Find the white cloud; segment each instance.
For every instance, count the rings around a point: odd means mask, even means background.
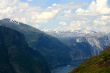
[[[43,23],[50,22],[52,19],[54,24],[55,22],[57,26],[58,27],[50,28],[45,29],[46,31],[50,29],[60,31],[71,31],[80,30],[87,31],[92,30],[99,31],[110,32],[110,14],[110,9],[106,2],[109,0],[94,0],[90,3],[88,7],[86,8],[82,5],[76,5],[72,3],[64,4],[57,4],[55,3],[50,6],[49,6],[46,8],[45,9],[40,7],[36,7],[30,6],[29,2],[33,1],[32,0],[28,0],[28,2],[22,2],[19,0],[0,0],[0,19],[7,18],[7,17],[21,22],[29,24],[35,27],[39,27],[40,26],[42,27],[42,25],[38,25]]]
[[[46,11],[48,12],[43,12],[39,14],[41,15],[37,15],[37,18],[41,20],[43,19],[44,20],[50,19],[56,15],[56,12],[50,11],[52,12]]]
[[[110,26],[110,9],[108,5],[107,6],[107,1],[109,0],[93,0],[87,8],[83,8],[81,7],[77,9],[76,8],[75,14],[70,13],[69,17],[68,15],[68,20],[70,17],[71,21],[78,21],[79,19],[79,23],[77,23],[81,25],[78,27],[79,29],[80,27],[82,31],[83,30],[91,30],[105,32],[110,32],[110,28],[109,30]],[[73,30],[75,28],[76,29],[78,28],[76,27],[73,27]],[[82,23],[82,21],[85,21],[85,23]],[[69,28],[71,29],[70,26]],[[73,26],[75,26],[74,24]]]
[[[86,21],[74,21],[69,24],[64,21],[60,21],[62,22],[59,22],[59,26],[55,29],[53,30],[56,31],[71,31],[72,32],[77,30],[81,30],[82,29],[81,26],[86,23],[84,22]],[[82,25],[80,24],[81,22],[82,24]]]
[[[90,4],[88,8],[86,9],[84,9],[80,8],[76,10],[76,14],[80,14],[79,15],[83,14],[87,15],[90,14],[88,15],[95,14],[109,14],[110,13],[110,9],[107,4],[108,0],[93,0]]]
[[[46,9],[42,10],[44,9],[39,7],[34,7],[30,6],[28,2],[22,2],[19,0],[0,0],[0,19],[6,18],[10,18],[21,22],[29,24],[34,24],[32,25],[41,23],[46,22],[50,19],[54,18],[54,17],[57,13],[58,11]],[[28,0],[30,1],[32,0]]]
[[[73,31],[73,32],[77,30],[79,30],[83,32],[87,33],[91,31],[107,32],[110,32],[110,9],[108,5],[107,4],[107,0],[93,0],[88,6],[87,8],[83,8],[83,5],[82,7],[80,6],[74,7],[74,6],[70,4],[72,6],[66,6],[66,5],[62,7],[60,4],[60,6],[56,5],[54,6],[53,4],[54,7],[52,7],[53,10],[54,8],[55,7],[55,9],[59,9],[61,13],[63,13],[65,14],[61,16],[57,19],[58,23],[56,24],[59,24],[56,28],[48,30],[51,31],[49,30],[62,31]]]
[[[28,0],[28,2],[32,2],[32,0]]]

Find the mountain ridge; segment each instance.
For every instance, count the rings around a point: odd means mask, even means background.
[[[10,23],[10,19],[6,20],[8,19],[3,19],[5,20],[0,20],[0,26],[4,26],[15,30],[18,31],[24,35],[28,44],[29,44],[29,46],[35,50],[36,50],[42,54],[42,55],[45,59],[49,65],[50,69],[52,70],[58,67],[62,66],[66,66],[71,64],[72,63],[72,59],[70,54],[71,50],[68,46],[64,44],[58,39],[43,32],[37,29],[26,24],[20,23],[19,21],[19,25],[17,21],[15,22],[16,21],[12,22],[12,20]]]

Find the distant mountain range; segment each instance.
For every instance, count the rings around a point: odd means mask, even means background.
[[[96,32],[92,32],[91,30],[91,33],[82,33],[81,31],[71,32],[67,31],[69,32],[47,32],[48,34],[57,38],[63,43],[68,46],[68,47],[72,49],[71,53],[70,53],[73,60],[73,66],[77,67],[81,63],[85,60],[93,56],[99,55],[101,51],[102,51],[107,47],[109,46],[110,42],[110,33]]]
[[[110,33],[97,32],[91,31],[91,33],[83,33],[79,31],[73,32],[68,32],[70,31],[66,32],[46,32],[49,34],[57,38],[64,43],[69,46],[73,49],[75,49],[75,47],[80,47],[77,49],[86,49],[84,48],[88,49],[86,48],[90,49],[92,55],[98,55],[102,50],[103,52],[103,49],[109,46],[110,42]],[[81,43],[82,45],[83,46],[80,45]],[[85,46],[89,45],[88,46],[88,47]]]

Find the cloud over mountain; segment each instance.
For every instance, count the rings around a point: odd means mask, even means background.
[[[110,13],[110,8],[107,2],[109,1],[107,0],[91,0],[91,2],[87,4],[85,3],[86,4],[79,3],[75,3],[71,1],[69,3],[61,4],[54,3],[44,8],[36,5],[37,6],[29,4],[35,0],[30,0],[22,2],[24,1],[21,0],[0,0],[0,19],[6,18],[10,18],[21,22],[30,24],[30,25],[43,30],[47,30],[64,31],[62,30],[69,31],[82,30],[86,31],[90,31],[92,30],[97,31],[106,32],[110,31]],[[63,29],[60,29],[61,28]]]
[[[54,17],[58,11],[54,10],[48,9],[43,10],[42,8],[29,5],[30,0],[27,2],[23,2],[20,0],[0,0],[0,4],[1,2],[0,7],[0,19],[5,18],[9,18],[20,21],[26,23],[36,24],[39,23],[44,22]]]

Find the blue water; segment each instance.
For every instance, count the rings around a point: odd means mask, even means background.
[[[70,65],[63,66],[57,67],[57,68],[52,70],[52,73],[68,73],[72,70],[79,66],[85,59],[83,60],[79,60],[73,61],[73,66],[72,64]]]
[[[69,72],[74,68],[72,67],[68,65],[69,66],[59,67],[58,68],[53,70],[52,73],[68,73]]]

